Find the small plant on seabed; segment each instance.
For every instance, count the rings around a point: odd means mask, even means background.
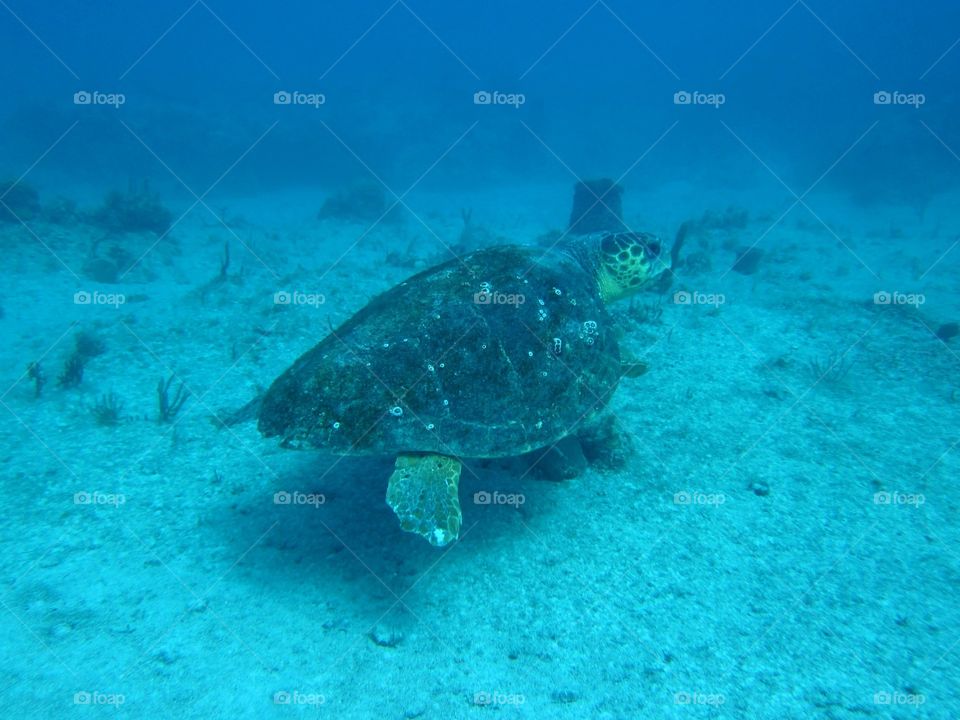
[[[40,213],[39,195],[35,189],[17,180],[0,181],[0,223],[8,223],[15,224],[32,220]]]
[[[41,398],[42,390],[46,382],[46,377],[39,362],[36,362],[31,362],[27,367],[27,376],[34,381],[35,398]]]
[[[853,361],[845,354],[839,354],[831,352],[828,356],[811,359],[808,364],[808,369],[817,383],[822,382],[829,385],[836,385],[843,381],[853,366]]]
[[[75,349],[77,354],[85,358],[92,358],[106,353],[106,345],[102,338],[91,332],[83,330],[79,332],[75,337]]]
[[[642,301],[635,301],[632,299],[629,307],[626,311],[629,317],[638,323],[643,324],[655,324],[659,322],[663,314],[663,310],[661,298],[657,298],[646,302]]]
[[[65,389],[69,389],[79,386],[82,382],[85,365],[87,358],[76,351],[68,357],[58,378],[58,386]]]
[[[108,427],[113,427],[119,425],[123,406],[122,401],[115,393],[111,392],[100,396],[95,405],[91,409],[92,414],[97,425]]]
[[[230,244],[225,242],[223,252],[220,259],[220,267],[218,275],[197,289],[202,303],[205,302],[210,291],[228,281],[229,277],[228,272],[230,265]]]
[[[166,381],[161,377],[158,384],[157,392],[158,396],[159,422],[164,423],[171,422],[180,410],[188,398],[190,394],[181,380],[172,398],[170,396],[170,389],[175,379],[175,375],[171,375]]]
[[[138,232],[152,232],[158,236],[164,236],[170,229],[173,222],[173,215],[160,201],[159,196],[150,191],[149,184],[145,181],[139,185],[131,182],[126,192],[113,191],[107,195],[102,206],[93,212],[91,217],[93,224],[108,231],[117,233]]]

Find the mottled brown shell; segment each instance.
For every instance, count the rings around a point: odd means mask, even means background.
[[[402,452],[429,452],[466,457],[496,457],[517,455],[552,443],[575,431],[582,422],[605,405],[619,381],[621,361],[611,319],[601,299],[595,278],[571,255],[523,246],[501,246],[487,249],[424,271],[382,294],[295,362],[268,390],[260,412],[259,428],[266,436],[280,436],[288,446],[321,448],[337,454],[394,454]]]

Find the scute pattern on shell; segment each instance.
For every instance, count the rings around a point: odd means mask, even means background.
[[[500,457],[520,454],[560,440],[606,404],[620,377],[620,355],[610,317],[598,293],[595,280],[566,253],[524,246],[500,246],[482,250],[427,270],[384,292],[302,357],[274,382],[264,399],[258,427],[267,436],[280,436],[292,447],[318,447],[337,454],[394,454],[400,452],[431,452],[464,457]]]

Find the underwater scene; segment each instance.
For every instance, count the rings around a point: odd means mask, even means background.
[[[448,719],[960,719],[960,5],[944,0],[738,0],[734,2],[332,0],[267,3],[219,0],[0,0],[0,359],[0,718]]]

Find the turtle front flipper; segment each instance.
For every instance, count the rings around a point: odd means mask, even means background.
[[[647,372],[649,367],[647,363],[641,360],[627,357],[621,357],[620,377],[634,378],[639,377]]]
[[[436,546],[443,546],[458,538],[462,518],[458,495],[458,485],[461,472],[461,463],[455,458],[436,454],[408,455],[402,454],[397,456],[394,470],[389,479],[386,501],[398,516],[402,530],[419,534]]]

